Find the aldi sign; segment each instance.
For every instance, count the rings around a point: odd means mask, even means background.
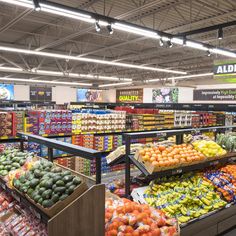
[[[236,83],[236,60],[226,60],[222,61],[215,61],[214,64],[213,73],[214,71],[214,78],[226,82],[232,83]]]

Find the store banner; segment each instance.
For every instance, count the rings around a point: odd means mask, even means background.
[[[179,91],[179,89],[177,88],[162,88],[160,89],[153,89],[152,92],[152,102],[155,103],[178,103]]]
[[[116,90],[116,102],[119,103],[119,102],[124,103],[143,103],[143,89],[126,89],[122,90]]]
[[[34,86],[30,86],[30,101],[37,101],[48,102],[52,101],[52,88],[50,87],[42,87]]]
[[[103,91],[101,90],[82,89],[78,89],[77,92],[77,102],[102,102],[103,100]]]
[[[222,61],[216,60],[218,61],[214,61],[214,66],[213,70],[214,74],[214,78],[225,82],[236,83],[236,60],[226,60]]]
[[[236,89],[195,89],[197,90],[193,90],[193,100],[196,101],[236,101]]]
[[[0,100],[14,100],[14,85],[10,84],[0,84]]]

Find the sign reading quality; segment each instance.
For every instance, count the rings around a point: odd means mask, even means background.
[[[116,102],[119,103],[119,102],[124,103],[142,103],[143,101],[143,89],[130,89],[126,90],[117,90],[116,93]]]

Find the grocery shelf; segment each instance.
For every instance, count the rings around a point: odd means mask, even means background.
[[[147,108],[154,109],[173,110],[183,110],[204,111],[226,111],[235,112],[236,110],[236,104],[211,104],[183,103],[102,103],[96,102],[92,103],[86,102],[71,102],[70,105],[77,105],[92,106],[96,105],[97,106],[107,108],[113,108],[119,106],[131,106],[137,108]]]
[[[148,172],[143,164],[135,159],[134,156],[135,155],[129,155],[129,157],[134,165],[143,173],[148,180],[153,180],[160,177],[166,177],[174,175],[181,174],[193,171],[205,169],[205,168],[210,167],[216,166],[220,164],[223,165],[227,163],[236,161],[236,153],[230,153],[224,156],[224,157],[212,160],[199,163],[191,165],[185,166],[181,166],[176,168],[155,172],[151,174]]]
[[[197,219],[195,219],[181,226],[181,236],[213,236],[221,234],[226,231],[235,226],[236,216],[236,205],[234,204],[227,204],[225,207],[215,211],[208,213]]]
[[[227,154],[224,158],[197,164],[189,166],[186,166],[178,168],[157,172],[152,175],[149,174],[142,164],[135,160],[131,154],[131,144],[133,139],[148,138],[163,137],[176,136],[176,143],[179,144],[183,143],[183,135],[188,134],[194,132],[212,132],[219,133],[225,131],[230,131],[236,128],[236,126],[213,126],[209,127],[195,128],[180,129],[168,130],[154,131],[146,132],[128,133],[124,133],[123,135],[126,145],[125,163],[126,163],[125,171],[126,178],[125,176],[126,186],[126,196],[129,197],[130,195],[130,166],[133,162],[148,179],[154,179],[163,176],[174,175],[191,171],[196,170],[202,169],[207,167],[225,163],[236,160],[236,154]]]

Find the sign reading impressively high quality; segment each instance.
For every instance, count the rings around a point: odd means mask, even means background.
[[[215,61],[214,63],[214,67],[213,69],[214,73],[214,78],[217,79],[224,80],[226,82],[236,82],[236,60],[226,60],[222,61]]]
[[[236,101],[236,89],[205,89],[201,90],[200,89],[196,90],[193,90],[193,100],[196,101]]]
[[[50,87],[44,87],[30,86],[30,100],[33,101],[42,101],[42,102],[44,101],[48,102],[52,101],[52,88]]]
[[[155,103],[178,103],[179,88],[162,88],[160,89],[153,89],[152,92],[152,102]]]
[[[14,98],[14,85],[10,84],[0,84],[0,100],[13,100]]]
[[[77,102],[102,102],[103,100],[103,95],[102,90],[98,90],[84,89],[78,89],[77,92]]]
[[[126,90],[116,90],[116,102],[119,103],[119,102],[124,103],[142,103],[143,101],[143,89],[128,89]]]

